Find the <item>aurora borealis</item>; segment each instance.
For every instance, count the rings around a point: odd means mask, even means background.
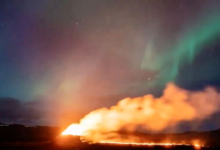
[[[219,13],[214,14],[210,13],[205,19],[204,17],[202,21],[199,20],[194,26],[187,30],[184,34],[179,37],[175,44],[174,44],[170,47],[166,48],[169,50],[166,50],[160,54],[153,54],[157,52],[154,48],[156,44],[155,42],[153,46],[151,42],[149,47],[146,48],[146,60],[144,57],[144,61],[147,61],[142,64],[142,68],[144,69],[156,71],[160,71],[161,72],[162,80],[159,80],[159,84],[163,84],[168,82],[169,81],[175,81],[176,75],[177,77],[179,72],[178,72],[182,65],[187,65],[187,63],[191,63],[199,52],[203,50],[204,46],[207,44],[213,44],[218,36],[220,31],[220,22]],[[163,48],[158,48],[161,49]],[[156,58],[151,58],[154,57]]]
[[[166,84],[171,81],[184,88],[192,90],[200,89],[206,86],[214,86],[218,88],[220,84],[220,54],[219,50],[220,24],[220,1],[216,0],[209,1],[203,0],[169,0],[165,2],[161,0],[77,0],[19,0],[1,0],[0,5],[0,92],[2,106],[7,104],[5,97],[10,97],[19,100],[19,112],[23,111],[23,105],[31,108],[31,115],[27,117],[10,117],[17,115],[1,116],[0,120],[15,120],[19,118],[19,122],[50,124],[58,123],[60,119],[51,121],[50,116],[60,116],[64,113],[74,121],[79,118],[76,114],[84,114],[95,108],[106,106],[110,106],[125,97],[141,96],[149,93],[159,95]],[[9,109],[9,114],[13,114],[17,110]],[[209,124],[205,124],[203,128],[212,128]]]

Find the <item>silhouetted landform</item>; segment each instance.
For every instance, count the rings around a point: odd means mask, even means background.
[[[57,137],[61,132],[61,128],[57,127],[43,126],[26,126],[17,124],[13,124],[7,125],[2,123],[1,125],[0,123],[0,142],[33,142],[50,141]]]
[[[57,138],[63,130],[64,129],[59,127],[41,126],[30,126],[32,127],[17,124],[13,124],[9,125],[2,123],[1,122],[0,129],[0,150],[2,146],[2,145],[7,147],[8,146],[16,146],[21,147],[25,145],[26,146],[32,146],[36,147],[42,146],[47,148],[48,144],[54,148],[52,148],[50,149],[56,148],[56,146],[54,147],[54,143],[56,143]],[[167,141],[177,143],[183,142],[188,143],[192,142],[193,140],[197,140],[206,145],[213,146],[217,147],[220,146],[220,130],[212,130],[214,131],[200,132],[195,132],[197,131],[190,132],[171,134],[154,134],[134,133],[130,134],[126,133],[120,133],[121,138],[125,138],[129,136],[134,136],[138,137],[144,141],[142,142],[155,142],[157,143]],[[91,145],[88,147],[97,147],[94,149],[111,149],[112,147],[108,145],[104,145],[94,144],[96,145]],[[68,138],[64,140],[68,143],[72,141],[76,142],[75,137],[71,138]],[[125,148],[123,146],[123,148],[119,146],[121,150]],[[116,150],[118,146],[114,146]],[[82,147],[79,149],[83,149],[86,147]],[[77,145],[80,145],[79,141]],[[179,145],[179,149],[181,149],[180,147]],[[26,148],[22,148],[20,149],[24,149]],[[25,143],[27,144],[22,144]],[[188,146],[187,149],[189,148]],[[136,149],[138,148],[133,148]]]
[[[5,124],[1,122],[0,121],[0,126],[5,126],[7,124]]]

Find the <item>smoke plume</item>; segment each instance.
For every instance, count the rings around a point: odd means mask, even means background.
[[[109,108],[103,108],[93,111],[80,120],[80,124],[83,128],[85,137],[93,141],[100,141],[103,137],[104,133],[119,131],[123,129],[127,131],[135,131],[136,128],[141,126],[144,129],[154,131],[161,131],[168,127],[171,127],[176,125],[182,121],[191,121],[195,119],[199,119],[201,120],[206,118],[219,110],[220,98],[220,94],[214,88],[210,87],[207,88],[202,91],[188,91],[179,87],[172,83],[168,83],[163,93],[163,94],[160,98],[156,98],[152,95],[146,95],[142,97],[132,98],[126,98],[118,102],[118,104]]]

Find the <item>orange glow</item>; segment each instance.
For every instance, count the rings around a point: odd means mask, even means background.
[[[180,145],[191,146],[189,144],[177,143],[143,143],[129,142],[114,142],[102,141],[98,143],[105,144],[111,144],[126,145],[132,145],[147,146],[175,146]]]
[[[188,91],[179,87],[172,83],[168,83],[161,97],[156,98],[152,95],[146,95],[142,97],[130,98],[126,98],[119,101],[116,105],[109,108],[102,108],[95,110],[91,112],[81,119],[79,124],[73,124],[68,127],[61,135],[75,135],[82,136],[85,141],[90,141],[94,143],[98,143],[101,141],[112,142],[116,144],[118,142],[122,142],[119,144],[125,144],[127,141],[130,145],[130,142],[141,142],[144,140],[140,138],[132,136],[126,136],[127,140],[123,140],[122,136],[118,132],[122,129],[130,132],[135,133],[136,129],[141,126],[143,130],[157,131],[162,131],[168,127],[175,127],[179,122],[184,121],[191,121],[197,119],[201,120],[209,116],[218,111],[220,103],[219,99],[220,95],[214,88],[209,87],[202,91]],[[200,147],[201,143],[195,142],[191,143],[196,147]],[[175,145],[171,143],[165,144],[163,143],[163,145]],[[147,143],[147,145],[153,145],[151,144]]]
[[[205,146],[197,144],[194,145],[182,143],[154,143],[152,142],[148,143],[144,143],[128,142],[121,142],[105,141],[101,141],[97,143],[101,144],[105,144],[118,145],[126,145],[141,146],[193,146],[197,149]]]
[[[202,147],[198,144],[194,144],[194,146],[196,149],[200,149]]]
[[[195,139],[195,140],[192,141],[193,145],[195,148],[196,149],[200,149],[203,145],[200,144],[200,141]]]
[[[113,140],[102,140],[94,142],[89,142],[90,144],[95,143],[101,144],[118,145],[125,145],[142,146],[193,146],[197,149],[199,149],[205,145],[195,144],[177,143],[169,142],[153,143],[155,142],[133,142],[137,139],[133,138],[131,138],[127,140],[117,139],[116,138]],[[79,124],[72,124],[64,131],[63,131],[61,135],[68,135],[79,136],[86,137],[86,133],[85,135],[84,132],[83,127]],[[200,141],[196,140],[196,144],[197,143]],[[192,142],[195,143],[195,140]]]
[[[63,131],[61,135],[71,135],[78,136],[82,135],[83,131],[84,131],[82,127],[78,124],[72,124],[64,131]]]

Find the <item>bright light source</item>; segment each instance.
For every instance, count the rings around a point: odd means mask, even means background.
[[[84,131],[82,127],[78,124],[72,124],[64,131],[63,131],[61,135],[69,135],[78,136],[82,135],[83,131]]]

